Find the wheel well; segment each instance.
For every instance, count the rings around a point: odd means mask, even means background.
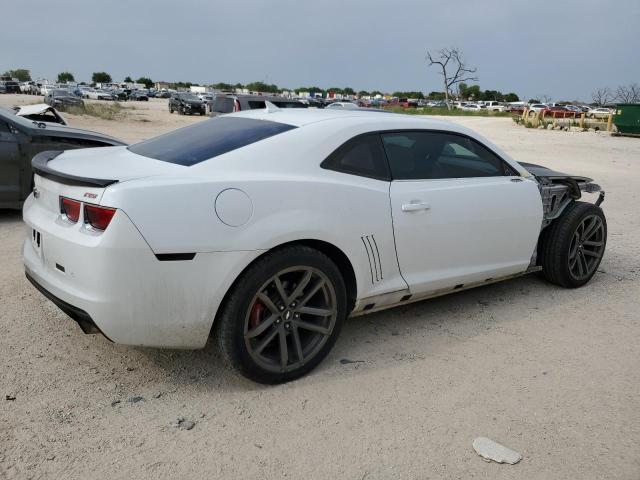
[[[355,274],[352,264],[344,252],[334,245],[330,243],[319,240],[307,239],[287,243],[276,247],[276,249],[284,246],[295,245],[305,245],[315,249],[323,253],[333,261],[339,269],[345,283],[347,298],[348,302],[347,309],[349,313],[354,307],[357,295],[357,286]]]
[[[344,252],[334,245],[324,241],[309,239],[305,239],[285,243],[272,248],[256,258],[248,265],[246,266],[226,292],[220,304],[216,314],[216,320],[213,321],[212,332],[217,323],[217,317],[224,308],[226,302],[231,293],[234,289],[239,278],[241,278],[245,271],[266,254],[276,251],[284,247],[295,245],[304,245],[317,250],[329,257],[337,266],[343,278],[345,285],[347,297],[347,313],[351,312],[354,308],[357,295],[357,286],[355,274],[352,264]]]

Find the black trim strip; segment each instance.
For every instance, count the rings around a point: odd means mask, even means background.
[[[79,308],[72,305],[57,297],[47,290],[41,285],[27,272],[25,272],[26,277],[35,288],[77,323],[85,334],[102,334],[107,340],[112,341],[110,338],[105,335],[95,323],[87,312]]]
[[[178,261],[193,260],[196,254],[197,253],[171,253],[167,254],[155,254],[156,258],[160,261]]]
[[[51,179],[63,184],[77,186],[100,187],[104,188],[119,181],[111,179],[100,179],[77,176],[57,171],[52,169],[47,165],[49,161],[55,158],[63,152],[61,151],[43,151],[34,156],[31,162],[33,171],[43,177]]]

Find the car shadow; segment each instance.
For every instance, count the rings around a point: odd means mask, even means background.
[[[432,299],[417,302],[383,311],[348,319],[333,350],[317,368],[304,377],[284,386],[321,384],[332,381],[337,376],[351,376],[363,374],[371,369],[386,368],[393,363],[423,359],[425,351],[446,351],[452,342],[464,342],[477,335],[484,335],[488,330],[501,328],[501,322],[511,321],[500,312],[530,296],[526,309],[542,309],[547,298],[560,288],[544,282],[538,275],[533,274]],[[161,350],[142,348],[136,350],[155,366],[170,374],[165,380],[177,387],[196,384],[206,390],[214,389],[220,391],[253,391],[268,388],[283,388],[283,385],[270,387],[252,382],[228,370],[217,352],[216,340],[211,338],[204,349],[193,351]]]

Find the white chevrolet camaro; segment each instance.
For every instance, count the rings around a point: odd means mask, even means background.
[[[412,116],[352,110],[281,110],[270,108],[213,118],[131,146],[41,153],[32,159],[36,185],[23,210],[29,233],[22,250],[28,279],[88,333],[101,333],[114,342],[131,345],[193,349],[203,347],[212,334],[232,368],[258,382],[275,383],[294,379],[313,369],[330,351],[346,318],[541,270],[547,280],[565,287],[579,287],[592,278],[603,256],[606,240],[606,221],[600,206],[605,194],[588,178],[563,174],[536,165],[520,164],[495,145],[470,130],[451,123]],[[583,193],[601,193],[594,203],[578,201]]]

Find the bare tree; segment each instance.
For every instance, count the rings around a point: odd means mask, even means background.
[[[437,65],[441,71],[439,72],[443,77],[443,82],[447,107],[450,111],[451,107],[449,99],[452,93],[459,83],[470,81],[476,81],[479,79],[474,75],[478,68],[468,68],[463,60],[461,51],[456,47],[440,49],[434,56],[431,52],[427,52],[427,59],[430,66]]]
[[[545,94],[546,95],[540,95],[539,97],[541,101],[543,104],[547,104],[551,103],[552,99],[550,96]]]
[[[615,97],[612,91],[607,87],[599,88],[592,93],[592,100],[596,105],[601,107],[607,105],[614,100]]]
[[[632,84],[618,87],[616,94],[616,100],[622,103],[640,103],[640,86],[636,83]]]

